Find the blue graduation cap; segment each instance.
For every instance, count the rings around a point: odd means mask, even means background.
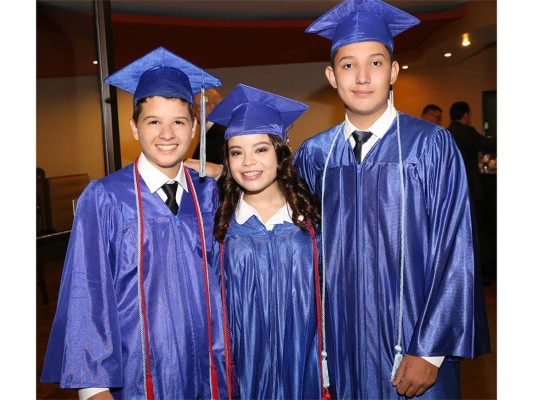
[[[374,41],[382,43],[393,52],[393,37],[413,26],[421,23],[417,18],[403,11],[380,0],[345,0],[324,14],[316,20],[306,29],[306,33],[315,33],[328,39],[332,40],[331,55],[340,47],[348,44],[362,42]]]
[[[133,101],[134,107],[140,99],[150,96],[177,97],[181,98],[192,104],[194,95],[201,92],[202,86],[206,89],[222,85],[220,80],[182,58],[174,54],[163,47],[159,47],[107,77],[104,81],[109,84],[117,87],[134,95]]]
[[[210,121],[226,126],[225,136],[226,140],[234,136],[250,134],[274,134],[284,140],[288,128],[303,112],[307,110],[308,106],[300,102],[242,84],[238,84],[212,111],[208,117]]]
[[[169,51],[163,47],[159,47],[107,77],[104,81],[109,84],[133,94],[133,106],[137,104],[139,100],[150,96],[177,97],[183,99],[192,104],[194,95],[202,93],[200,125],[200,176],[205,177],[205,164],[206,160],[205,151],[206,134],[205,125],[205,98],[203,89],[213,88],[222,85],[221,81],[193,64]]]

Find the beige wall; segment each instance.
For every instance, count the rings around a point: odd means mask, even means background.
[[[402,70],[395,86],[395,105],[399,110],[419,117],[423,108],[428,103],[438,104],[443,110],[443,124],[446,128],[450,124],[449,109],[454,102],[462,100],[467,102],[472,108],[472,124],[478,131],[482,133],[482,91],[496,90],[496,67],[497,63],[496,52],[496,47],[492,47],[462,63],[459,67],[449,68],[436,68],[416,71]]]
[[[36,101],[36,166],[44,169],[48,177],[88,173],[91,179],[104,176],[102,132],[100,113],[98,83],[96,77],[80,77],[78,78],[48,79],[37,80]]]
[[[37,80],[37,166],[44,168],[48,177],[87,172],[91,179],[100,178],[104,173],[98,82],[96,77],[61,78]],[[219,89],[224,96],[238,83],[243,83],[306,103],[310,108],[295,124],[289,135],[291,147],[296,150],[306,138],[341,121],[344,116],[343,107],[334,90],[329,87],[324,74],[325,63],[298,64],[214,69],[208,71],[221,79],[224,85]],[[448,110],[453,101],[464,100],[471,105],[473,113],[473,124],[480,132],[482,127],[482,91],[496,90],[496,47],[485,50],[456,67],[401,71],[395,87],[394,103],[400,111],[418,116],[426,103],[435,103],[443,108],[445,127],[449,123]],[[118,90],[119,125],[123,166],[133,162],[139,151],[137,143],[131,136],[128,122],[132,111],[132,96]]]

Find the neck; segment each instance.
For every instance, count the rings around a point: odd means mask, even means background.
[[[263,221],[266,221],[280,209],[286,202],[283,194],[277,183],[276,183],[260,192],[255,193],[253,192],[244,192],[243,198],[247,203],[256,209]]]
[[[346,111],[348,118],[352,124],[360,130],[368,130],[386,111],[388,106],[388,102],[387,102],[377,110],[373,112],[366,114],[357,113],[350,110],[346,107]]]
[[[169,179],[175,179],[178,174],[179,171],[181,166],[181,160],[177,165],[170,168],[168,168],[160,169],[160,171],[164,173]]]
[[[463,124],[465,125],[469,125],[468,117],[465,116],[463,117],[459,120],[458,121]]]

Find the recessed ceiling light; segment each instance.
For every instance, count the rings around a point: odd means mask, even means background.
[[[471,43],[469,38],[469,34],[468,33],[464,33],[462,36],[462,46],[465,47],[469,46]]]
[[[448,52],[446,53],[444,53],[444,57],[448,57],[447,58],[452,56],[452,53]]]
[[[95,59],[92,63],[95,65],[99,64],[98,63],[97,59],[96,61]]]
[[[405,70],[409,68],[408,65],[403,65],[402,68],[403,69]]]

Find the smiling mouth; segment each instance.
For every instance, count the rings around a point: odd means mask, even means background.
[[[176,145],[156,145],[156,147],[164,151],[169,151],[174,149],[178,146]]]
[[[248,172],[243,172],[242,175],[246,177],[253,177],[257,176],[262,172],[260,171],[252,171]]]

